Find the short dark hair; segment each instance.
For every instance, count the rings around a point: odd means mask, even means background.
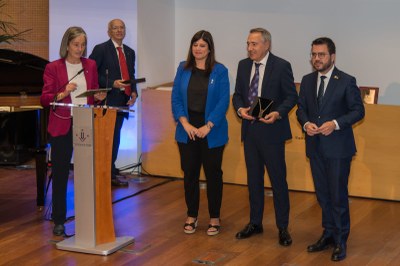
[[[208,45],[209,51],[210,51],[207,57],[205,66],[206,68],[205,70],[207,74],[210,74],[215,64],[217,63],[215,59],[215,51],[214,44],[212,36],[210,32],[203,30],[201,30],[194,34],[194,35],[191,40],[189,49],[185,66],[185,69],[193,69],[194,66],[195,68],[196,62],[195,64],[195,59],[192,52],[192,47],[194,43],[201,39],[207,43]]]
[[[326,37],[321,37],[316,39],[312,42],[312,46],[315,45],[321,45],[326,44],[328,48],[328,51],[330,55],[332,54],[336,54],[336,48],[334,43],[330,38]]]

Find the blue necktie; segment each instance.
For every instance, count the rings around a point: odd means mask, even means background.
[[[259,75],[259,66],[262,64],[260,63],[255,63],[255,72],[253,77],[251,81],[248,96],[248,98],[250,106],[252,105],[257,98],[258,97],[258,93]]]
[[[323,102],[324,88],[324,79],[327,77],[325,76],[321,76],[320,78],[321,80],[317,95],[317,100],[319,109],[321,107]]]

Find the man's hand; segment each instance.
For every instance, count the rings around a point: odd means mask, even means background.
[[[335,129],[336,128],[336,124],[332,121],[328,121],[324,123],[318,128],[318,132],[325,136],[327,136],[331,134]]]
[[[119,80],[115,80],[113,84],[113,87],[116,88],[124,88],[124,87],[129,85],[122,83],[124,80],[120,79]]]
[[[313,136],[320,133],[318,128],[316,124],[309,122],[305,125],[305,128],[307,135],[312,136]]]
[[[252,116],[248,114],[248,113],[250,109],[250,107],[244,108],[243,106],[241,109],[240,107],[238,111],[239,113],[242,118],[243,119],[250,120],[254,120],[256,119]]]
[[[280,116],[278,112],[276,111],[274,111],[270,113],[263,118],[260,118],[259,121],[267,124],[271,124],[275,122]]]
[[[127,103],[128,107],[129,106],[135,105],[133,104],[135,103],[137,98],[137,94],[134,92],[131,93],[131,98]]]

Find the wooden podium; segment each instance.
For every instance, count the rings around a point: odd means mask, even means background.
[[[75,226],[75,236],[64,240],[56,244],[58,249],[85,253],[104,255],[108,255],[116,251],[121,248],[134,242],[134,238],[129,236],[119,237],[115,237],[112,208],[111,185],[111,162],[114,126],[118,109],[90,107],[73,106],[73,135],[74,157]]]

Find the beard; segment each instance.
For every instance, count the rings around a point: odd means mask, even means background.
[[[331,59],[325,63],[321,62],[320,60],[316,60],[313,64],[314,69],[318,71],[319,72],[326,72],[331,68],[334,63]]]

